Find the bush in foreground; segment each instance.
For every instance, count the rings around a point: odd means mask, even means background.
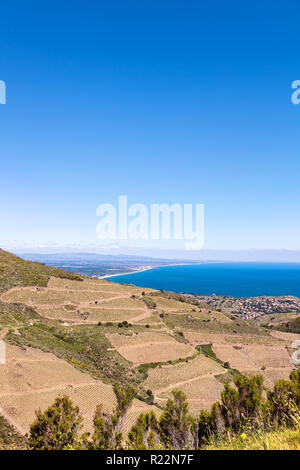
[[[83,417],[81,415],[78,407],[74,406],[71,401],[67,396],[56,398],[55,403],[51,406],[43,413],[39,409],[36,413],[36,421],[30,426],[30,434],[28,443],[30,449],[39,450],[61,450],[77,445],[79,441],[78,433],[82,426]]]
[[[39,410],[36,414],[37,418],[30,429],[29,448],[33,449],[54,450],[69,449],[118,450],[122,448],[136,450],[170,449],[175,450],[211,448],[257,448],[285,448],[290,444],[291,448],[298,448],[300,440],[300,370],[291,372],[290,381],[282,380],[276,382],[273,391],[267,391],[267,398],[265,398],[262,375],[258,375],[250,378],[239,376],[234,380],[235,388],[225,385],[221,397],[221,401],[214,404],[209,411],[203,409],[197,417],[190,415],[186,395],[180,390],[173,390],[173,399],[168,399],[165,409],[158,420],[154,412],[140,414],[137,421],[128,434],[126,444],[122,431],[127,411],[130,407],[136,394],[135,389],[114,384],[114,388],[117,404],[112,413],[104,412],[101,404],[97,408],[94,420],[94,431],[91,437],[87,434],[79,436],[82,420],[78,407],[74,407],[68,397],[57,398],[54,404],[43,413]],[[284,433],[281,441],[278,433]]]

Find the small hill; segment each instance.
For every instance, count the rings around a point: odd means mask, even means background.
[[[13,287],[20,286],[47,286],[48,281],[51,276],[61,278],[69,279],[78,281],[82,280],[83,276],[76,274],[70,273],[61,269],[47,266],[37,262],[27,261],[1,249],[0,250],[0,293]]]
[[[272,314],[264,315],[260,317],[255,320],[255,324],[262,326],[265,328],[276,330],[289,333],[300,334],[300,313],[295,312],[291,313],[279,313],[274,315]]]
[[[300,314],[298,317],[291,319],[288,321],[283,323],[277,327],[278,330],[286,332],[295,333],[300,334]]]

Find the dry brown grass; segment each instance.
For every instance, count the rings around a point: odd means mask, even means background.
[[[192,344],[196,345],[201,344],[212,344],[216,342],[221,343],[226,343],[225,336],[225,335],[202,332],[194,331],[190,331],[184,330],[184,335],[187,340]]]
[[[272,386],[275,380],[282,378],[287,378],[293,367],[289,353],[285,347],[285,343],[278,338],[287,338],[278,334],[279,337],[251,335],[231,335],[207,334],[196,332],[190,332],[184,331],[185,337],[194,345],[198,344],[211,343],[213,350],[218,358],[223,362],[229,362],[230,367],[238,370],[243,373],[262,373],[265,378],[266,386]]]
[[[141,289],[136,290],[130,286],[120,286],[114,283],[99,280],[85,279],[81,282],[64,279],[50,278],[48,287],[36,287],[14,288],[6,292],[2,296],[3,302],[18,302],[33,306],[40,315],[52,319],[80,323],[94,323],[112,321],[112,322],[129,321],[136,318],[138,320],[143,319],[143,314],[150,313],[142,300],[132,297],[133,292],[140,294]]]
[[[236,346],[243,349],[235,349],[233,345],[219,344],[213,344],[213,350],[218,358],[223,362],[229,362],[231,367],[238,370],[243,371],[249,369],[249,370],[257,368],[257,365],[246,356],[243,352],[244,346]]]
[[[117,348],[127,346],[144,345],[148,345],[154,342],[161,342],[166,343],[164,342],[176,341],[166,332],[148,331],[150,332],[138,332],[128,335],[120,334],[116,333],[112,334],[108,334],[106,335],[113,346]]]
[[[288,352],[284,346],[274,346],[252,345],[246,345],[243,350],[242,350],[249,359],[251,361],[259,367],[265,366],[268,367],[274,367],[278,368],[283,367],[291,367],[292,365],[291,359]]]
[[[168,311],[168,313],[176,315],[187,315],[188,312],[193,318],[194,318],[202,320],[207,320],[211,319],[211,317],[207,312],[206,310],[200,311],[201,310],[193,311],[188,310],[188,311],[182,309],[180,310],[176,310]]]
[[[86,278],[81,282],[66,279],[62,279],[51,277],[48,282],[47,287],[53,289],[59,289],[84,290],[89,290],[102,291],[109,290],[114,291],[112,284],[107,281],[89,278]]]
[[[146,308],[143,302],[137,299],[132,299],[129,297],[117,297],[114,299],[110,300],[106,300],[101,306],[104,308],[131,308],[143,310],[144,310],[145,312]]]
[[[151,298],[156,304],[159,309],[173,310],[186,311],[190,311],[196,308],[195,307],[195,306],[191,304],[184,302],[177,301],[173,299],[169,299],[164,297],[156,296],[151,297]]]
[[[120,310],[118,309],[110,309],[89,307],[83,308],[78,308],[78,307],[74,310],[68,310],[63,307],[51,307],[47,306],[46,308],[37,308],[37,312],[42,316],[53,319],[79,323],[91,323],[106,322],[110,321],[115,322],[120,322],[125,320],[129,321],[134,318],[139,316],[141,314],[141,310],[127,309]]]
[[[142,288],[130,285],[124,285],[118,284],[102,279],[84,278],[83,282],[74,281],[70,280],[51,277],[48,283],[48,288],[57,289],[70,289],[75,291],[82,290],[93,290],[99,292],[110,292],[115,293],[119,295],[133,295],[131,294],[139,295],[143,291],[152,291],[152,289],[142,289]]]
[[[76,369],[70,366],[65,361],[57,361],[41,360],[37,362],[9,362],[5,368],[0,367],[0,393],[7,393],[28,392],[40,389],[42,381],[43,388],[47,388],[60,387],[69,384],[73,385],[87,383],[92,383],[89,377]]]
[[[293,366],[290,356],[284,345],[280,345],[244,344],[231,345],[219,344],[214,344],[213,349],[218,358],[225,362],[227,360],[230,364],[231,368],[237,369],[243,374],[248,375],[263,374],[265,386],[272,388],[276,380],[283,379],[288,379]]]
[[[122,356],[136,364],[155,362],[161,362],[178,359],[193,354],[194,348],[189,345],[179,343],[172,337],[165,332],[151,332],[135,334],[131,336],[127,336],[120,334],[114,334],[106,335],[112,344]]]
[[[158,315],[151,314],[151,312],[149,312],[149,314],[143,318],[136,320],[133,319],[134,323],[139,324],[146,325],[144,324],[155,325],[161,325],[162,323],[162,321]]]
[[[175,342],[168,342],[164,343],[160,342],[154,342],[148,345],[143,344],[134,346],[126,346],[118,348],[119,353],[128,360],[133,362],[135,364],[141,364],[151,362],[164,362],[170,360],[174,360],[191,355],[193,353],[194,349],[184,344]]]
[[[281,341],[271,337],[271,336],[246,335],[241,336],[235,335],[236,336],[226,335],[225,337],[225,341],[226,343],[237,344],[253,344],[269,346],[280,344],[282,345]]]
[[[57,396],[61,396],[68,395],[74,404],[78,406],[84,418],[84,425],[82,431],[93,432],[93,420],[96,407],[102,403],[104,411],[111,412],[116,404],[115,397],[111,386],[104,384],[98,383],[96,384],[61,387],[54,390],[42,391],[36,391],[25,394],[11,394],[0,398],[1,402],[1,406],[9,416],[10,422],[16,426],[19,431],[23,434],[29,431],[29,428],[35,418],[35,410],[40,408],[42,411],[52,404]],[[157,416],[162,412],[156,406],[150,406],[138,400],[134,400],[132,407],[128,411],[123,428],[123,432],[128,432],[141,412],[146,412],[154,409]]]
[[[201,331],[184,330],[184,334],[187,339],[193,344],[232,344],[255,344],[272,345],[281,344],[280,340],[277,339],[270,336],[256,335],[244,334],[246,335],[241,335],[225,333],[213,333]]]
[[[0,365],[0,408],[11,423],[22,433],[28,432],[30,425],[35,420],[35,411],[39,408],[44,410],[53,403],[58,395],[68,395],[75,405],[79,406],[84,418],[84,431],[92,431],[92,423],[96,406],[101,403],[105,411],[111,411],[115,405],[115,398],[112,386],[93,379],[88,375],[76,369],[69,364],[56,358],[56,356],[34,349],[29,348],[25,350],[7,344],[7,365]],[[139,409],[146,410],[150,407],[136,399],[133,404],[133,408],[129,410],[128,417],[125,423],[127,427],[135,421]]]
[[[274,330],[270,332],[270,333],[272,337],[283,340],[289,343],[292,343],[293,341],[300,340],[300,334],[284,332]]]
[[[115,293],[91,291],[85,290],[74,291],[70,290],[55,290],[46,288],[40,292],[37,288],[27,287],[25,288],[19,288],[10,290],[2,295],[2,300],[5,302],[15,302],[38,305],[61,305],[70,302],[74,303],[91,302],[97,301],[101,304],[104,300],[118,297]]]
[[[266,368],[264,371],[264,375],[273,383],[281,379],[289,380],[290,374],[293,369],[293,367],[283,367],[279,368]]]
[[[12,423],[17,425],[18,429],[23,433],[28,432],[30,425],[35,420],[35,410],[39,409],[44,410],[53,403],[56,397],[67,395],[71,398],[74,404],[80,407],[82,413],[85,419],[85,430],[91,431],[93,415],[98,404],[102,403],[106,411],[110,411],[114,404],[114,395],[111,387],[104,384],[91,384],[89,385],[83,385],[73,386],[71,385],[53,389],[27,392],[22,394],[13,394],[2,395],[0,398],[1,407],[10,418]]]
[[[176,384],[208,374],[219,374],[225,371],[218,363],[208,358],[201,354],[188,362],[180,363],[174,365],[158,367],[154,369],[150,369],[148,373],[148,377],[144,384],[145,388],[149,388],[155,392],[170,386],[175,386]]]
[[[219,400],[224,387],[220,382],[213,377],[203,377],[192,381],[187,382],[184,384],[180,385],[180,389],[186,393],[189,404],[190,409],[192,413],[196,414],[202,409],[208,409],[215,402]],[[160,399],[161,397],[166,399],[172,396],[171,389],[167,391],[159,394]]]

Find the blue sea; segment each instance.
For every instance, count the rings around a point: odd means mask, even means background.
[[[175,292],[192,293],[203,295],[209,295],[213,294],[240,297],[249,297],[266,295],[273,296],[291,295],[300,297],[300,263],[276,263],[244,262],[236,263],[222,262],[193,265],[183,265],[159,267],[141,272],[115,276],[113,277],[107,277],[110,281],[157,289],[162,289]]]

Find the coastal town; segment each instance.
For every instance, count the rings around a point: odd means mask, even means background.
[[[224,313],[230,313],[234,315],[238,315],[245,319],[254,319],[260,316],[268,314],[287,313],[300,313],[300,298],[292,296],[283,296],[279,297],[267,296],[244,298],[237,298],[225,296],[212,295],[210,296],[197,296],[197,299],[202,302],[212,306],[217,309],[221,309]]]

